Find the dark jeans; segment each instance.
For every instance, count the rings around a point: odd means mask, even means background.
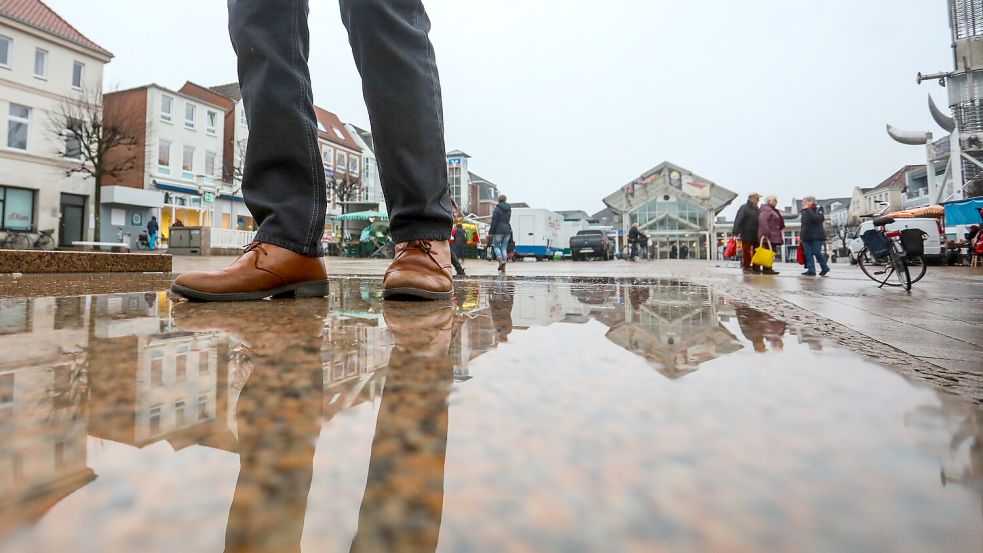
[[[753,241],[741,240],[742,254],[742,269],[747,270],[753,270],[757,271],[761,269],[760,267],[751,263],[756,245]]]
[[[820,240],[806,240],[801,243],[804,248],[804,254],[807,272],[815,273],[815,260],[818,260],[821,268],[823,272],[828,272],[829,269],[824,256],[822,252],[822,248],[824,241]]]
[[[230,34],[237,56],[240,84],[250,132],[243,174],[243,193],[247,205],[260,228],[256,238],[310,256],[324,255],[320,245],[326,209],[326,182],[317,139],[318,135],[308,63],[309,55],[308,0],[228,0]],[[430,22],[420,0],[341,0],[342,19],[348,30],[354,58],[362,78],[363,93],[370,118],[383,189],[389,210],[392,238],[396,242],[449,239],[452,221],[445,155],[441,93],[433,49],[428,37]]]

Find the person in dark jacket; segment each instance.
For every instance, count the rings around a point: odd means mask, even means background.
[[[784,242],[783,231],[785,224],[784,220],[777,208],[778,201],[776,196],[769,196],[764,204],[759,210],[758,239],[758,244],[764,243],[764,246],[777,253],[780,247]],[[776,275],[780,273],[771,268],[762,268],[762,274]]]
[[[732,234],[741,241],[742,249],[742,269],[745,274],[762,272],[760,267],[751,264],[754,250],[758,237],[759,213],[758,204],[760,200],[760,193],[751,193],[748,197],[748,201],[740,208],[735,219]]]
[[[467,232],[459,220],[452,230],[451,237],[451,261],[458,276],[465,276],[466,274],[463,265],[463,260],[466,254],[467,240]]]
[[[507,202],[507,198],[504,194],[498,197],[499,202],[493,212],[492,220],[489,232],[491,238],[493,250],[499,262],[498,271],[504,274],[508,257],[507,249],[509,240],[512,234],[512,229],[510,224],[511,214],[511,207]]]
[[[633,261],[637,260],[639,244],[641,233],[638,228],[638,223],[634,223],[628,233],[628,242],[630,249],[629,260]]]
[[[801,224],[800,237],[806,263],[806,270],[802,276],[816,276],[815,265],[815,260],[819,261],[821,268],[820,276],[825,276],[830,272],[821,248],[827,239],[823,226],[824,222],[824,214],[817,206],[816,199],[810,196],[802,199]]]
[[[683,244],[679,249],[679,259],[684,259],[682,260],[688,259],[689,254],[690,252],[689,248],[687,244]]]
[[[677,259],[678,257],[678,251],[677,246],[674,244],[670,246],[669,253],[669,259]]]
[[[159,231],[159,225],[156,216],[152,216],[150,220],[147,225],[147,230],[148,244],[149,250],[153,251],[156,247],[157,236]]]

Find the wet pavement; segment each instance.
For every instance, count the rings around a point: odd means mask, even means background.
[[[709,287],[669,278],[596,277],[478,278],[458,282],[453,302],[382,303],[379,278],[337,278],[330,298],[215,305],[173,301],[164,291],[79,295],[5,294],[0,300],[0,552],[413,551],[902,551],[973,552],[983,550],[983,419],[980,407],[871,362],[809,330],[729,300]]]

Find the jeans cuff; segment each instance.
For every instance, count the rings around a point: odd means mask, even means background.
[[[264,233],[261,230],[256,236],[254,240],[271,244],[285,248],[302,255],[310,257],[324,257],[324,252],[320,244],[314,247],[302,245],[298,243],[272,235]]]
[[[441,241],[448,241],[452,235],[449,227],[446,231],[423,230],[413,229],[392,233],[392,239],[394,243],[400,243],[418,240]]]

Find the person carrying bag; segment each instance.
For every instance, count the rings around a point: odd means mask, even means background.
[[[772,248],[771,241],[766,237],[762,236],[759,243],[759,247],[755,251],[751,261],[752,265],[757,265],[770,271],[774,264],[774,260],[776,255]],[[765,247],[765,242],[768,242],[768,247]]]

